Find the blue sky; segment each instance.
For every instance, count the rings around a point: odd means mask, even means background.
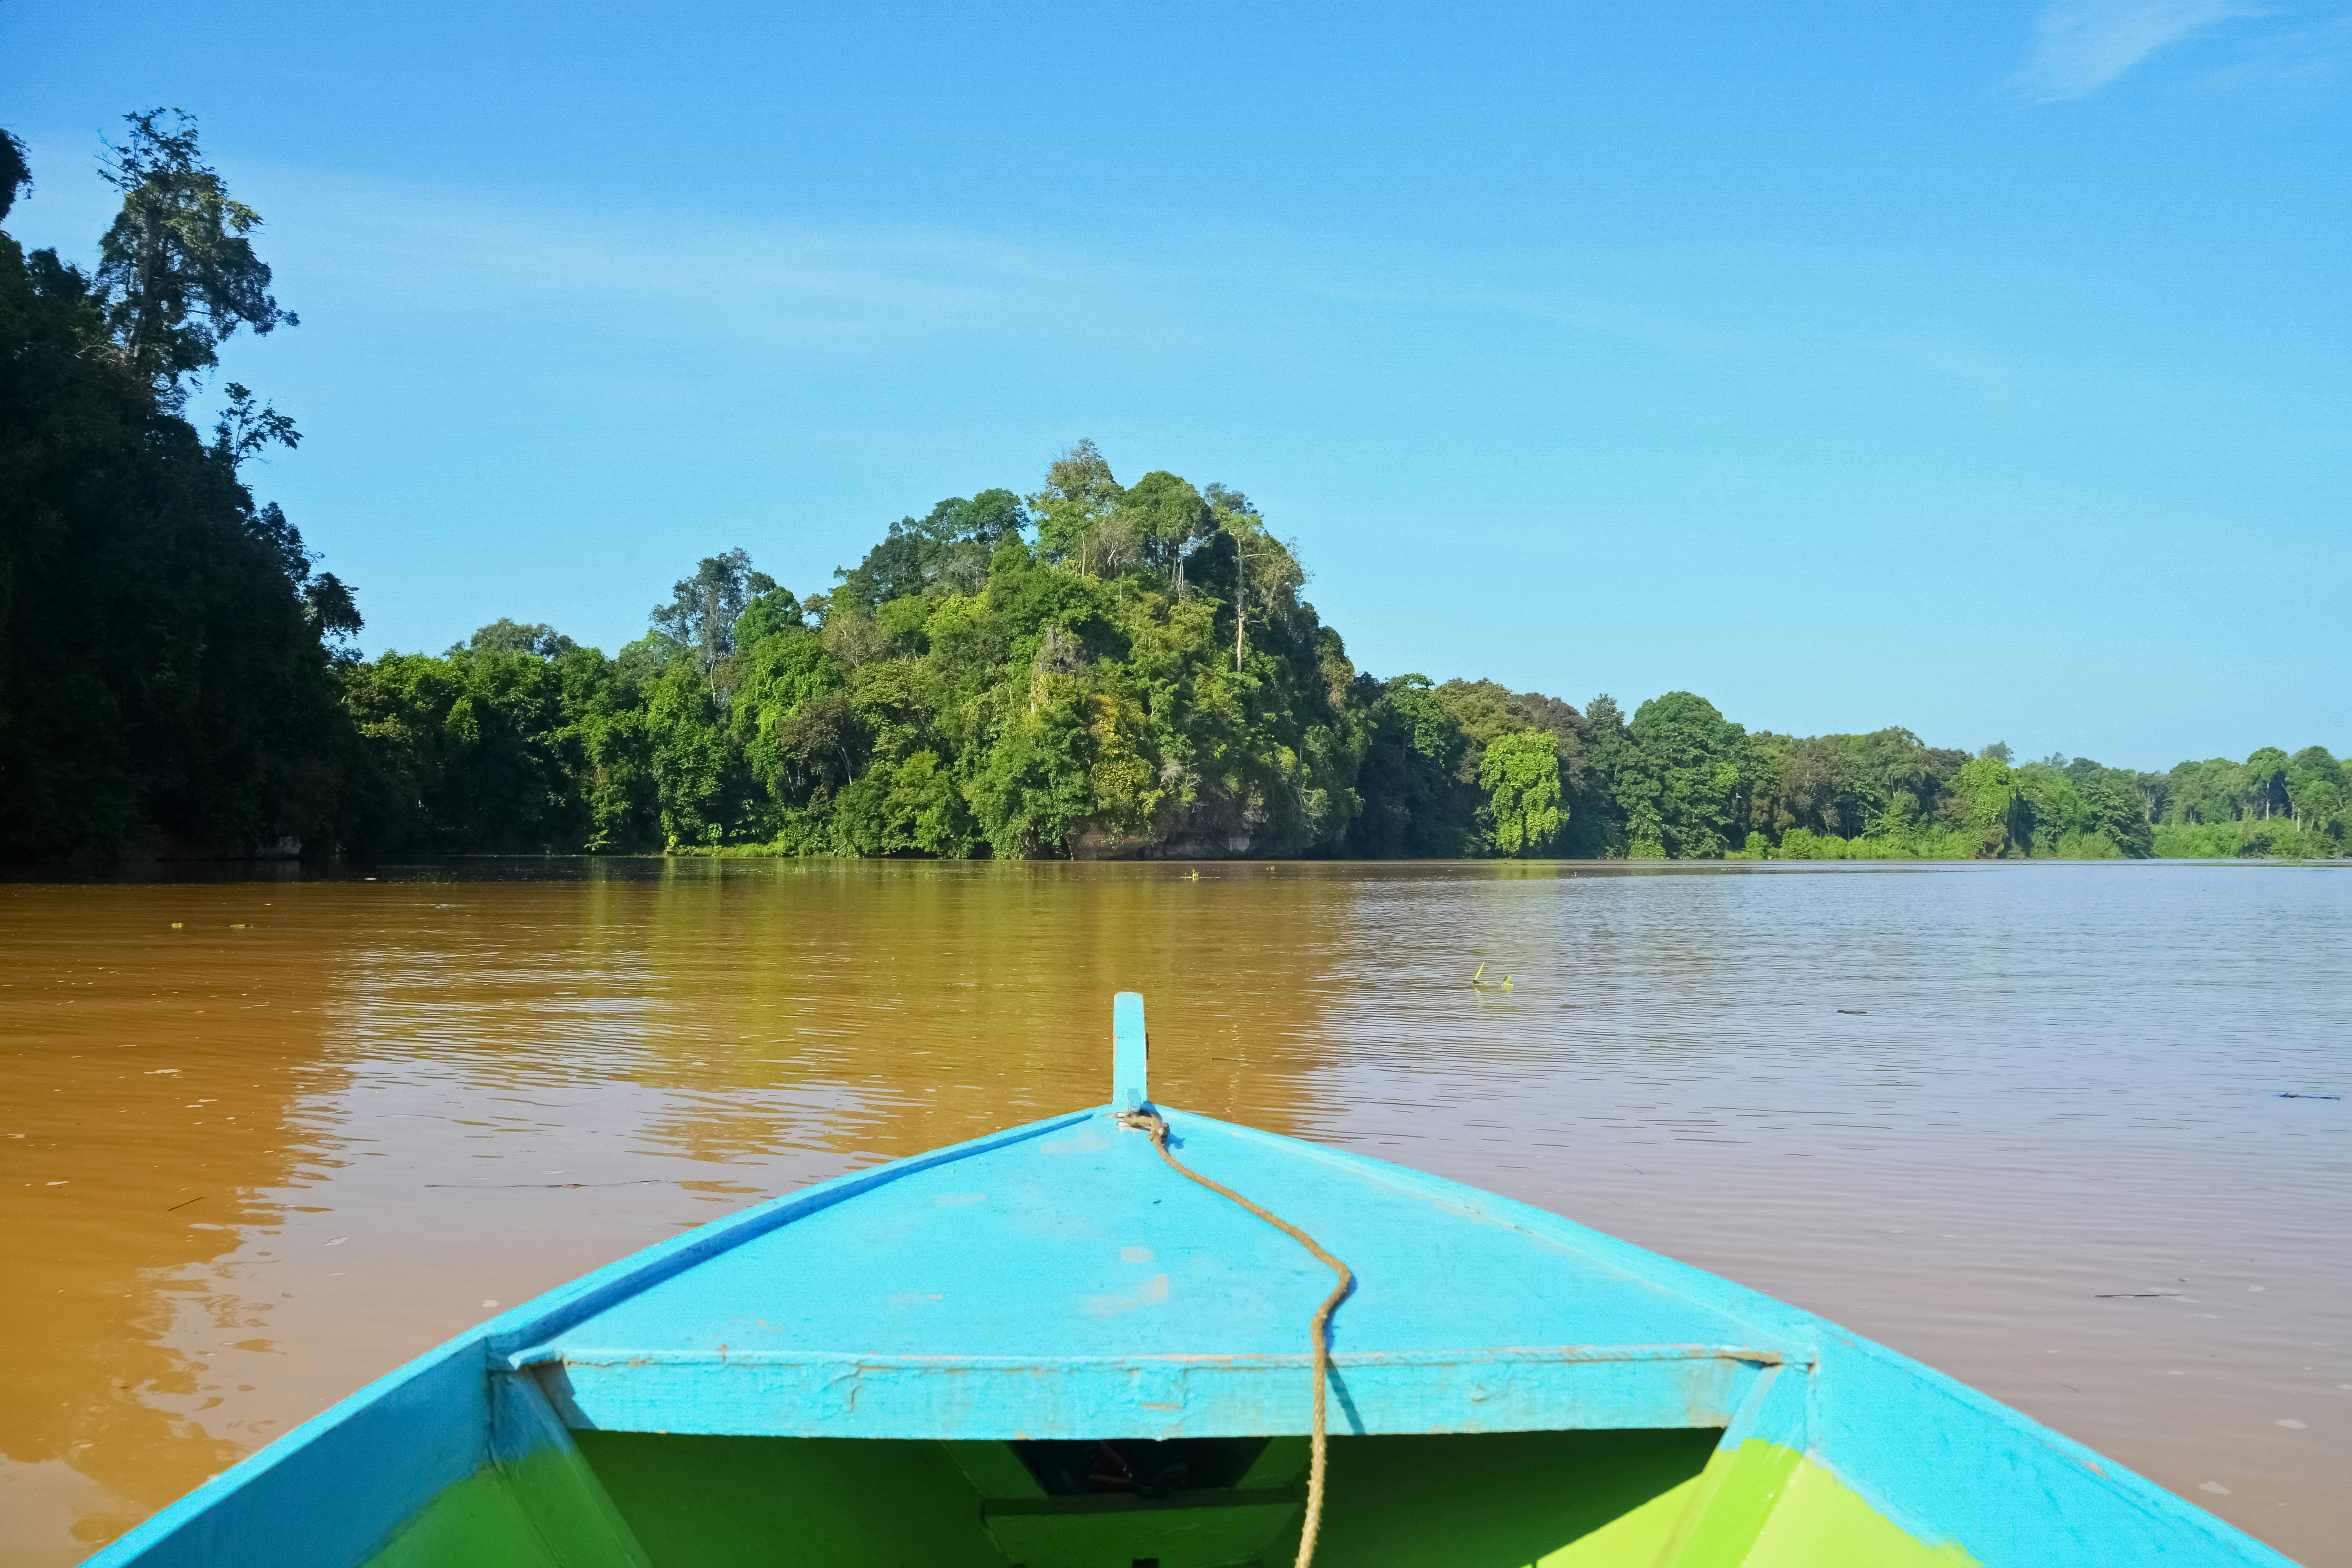
[[[300,328],[232,346],[225,369],[297,416],[307,439],[252,475],[361,592],[368,648],[438,649],[503,613],[616,650],[696,558],[740,544],[789,587],[823,588],[897,517],[993,485],[1031,491],[1057,447],[1091,435],[1127,480],[1155,467],[1243,487],[1303,547],[1316,604],[1372,672],[1486,676],[1582,701],[1696,689],[1748,727],[1807,733],[1906,724],[1932,744],[2056,749],[2142,768],[2272,744],[2352,749],[2349,118],[2352,5],[2136,0],[1979,6],[1067,7],[116,5],[0,3],[0,118],[32,144],[37,187],[9,221],[18,238],[87,259],[108,211],[91,156],[128,108],[185,106],[236,191],[267,216],[261,248]]]

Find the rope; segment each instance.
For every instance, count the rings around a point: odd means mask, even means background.
[[[1313,1359],[1313,1390],[1309,1484],[1300,1547],[1295,1568],[1310,1568],[1319,1531],[1326,1475],[1326,1407],[1328,1364],[1328,1322],[1335,1309],[1353,1288],[1354,1277],[1348,1266],[1305,1232],[1242,1195],[1181,1164],[1169,1149],[1169,1124],[1154,1111],[1118,1112],[1114,1119],[1122,1126],[1146,1132],[1163,1160],[1179,1174],[1235,1203],[1297,1241],[1338,1276],[1338,1283],[1315,1312],[1310,1327]]]

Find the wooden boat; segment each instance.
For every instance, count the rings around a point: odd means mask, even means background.
[[[156,1516],[95,1559],[108,1568],[596,1568],[775,1564],[824,1568],[1278,1568],[1311,1554],[1325,1568],[1904,1568],[1934,1564],[2281,1564],[2287,1560],[2211,1516],[1987,1397],[1815,1316],[1531,1207],[1391,1165],[1150,1104],[1141,998],[1115,1004],[1113,1103],[821,1183],[669,1240],[506,1312],[362,1390]],[[1353,1272],[1322,1350],[1323,1311],[1346,1285],[1295,1233]]]

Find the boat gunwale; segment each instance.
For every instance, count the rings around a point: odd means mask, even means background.
[[[872,1354],[845,1351],[694,1350],[557,1349],[544,1346],[507,1357],[507,1368],[519,1372],[553,1366],[834,1366],[954,1371],[1100,1370],[1145,1364],[1228,1365],[1286,1371],[1310,1368],[1313,1357],[1308,1353],[1139,1353],[1132,1354],[1063,1356]],[[1330,1353],[1329,1363],[1335,1369],[1491,1364],[1590,1364],[1729,1361],[1761,1366],[1812,1366],[1811,1356],[1738,1344],[1665,1343],[1625,1345],[1493,1346]]]

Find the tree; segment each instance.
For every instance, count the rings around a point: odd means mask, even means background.
[[[256,255],[249,235],[263,221],[251,207],[230,197],[221,176],[201,158],[195,120],[183,111],[156,109],[125,115],[131,131],[121,146],[108,145],[100,173],[124,197],[121,210],[100,241],[97,282],[110,332],[129,362],[167,393],[176,392],[181,377],[215,364],[218,346],[244,325],[259,336],[299,321],[268,293],[273,273]]]
[[[2011,769],[2011,781],[2024,806],[2027,831],[2020,841],[2027,855],[2072,858],[2081,851],[2087,826],[2085,805],[2080,792],[2062,768],[2048,759],[2026,763]]]
[[[2289,808],[2289,799],[2286,777],[2290,758],[2278,747],[2263,747],[2251,755],[2244,765],[2240,789],[2241,817],[2269,820],[2276,810]]]
[[[739,547],[719,556],[700,559],[693,575],[675,582],[671,602],[655,606],[648,614],[653,626],[688,653],[722,710],[730,698],[727,662],[735,651],[735,625],[751,598],[775,591],[774,579],[752,569],[750,555]]]
[[[1093,440],[1084,438],[1055,458],[1048,466],[1045,487],[1028,499],[1028,508],[1036,517],[1039,548],[1050,560],[1074,559],[1082,574],[1096,568],[1104,533],[1124,492]]]
[[[1019,538],[1031,523],[1017,494],[1002,487],[984,490],[959,505],[952,519],[953,539],[976,543],[991,554],[1006,541]]]
[[[526,653],[543,659],[556,659],[579,646],[571,639],[546,623],[523,624],[504,617],[475,631],[467,643],[451,648],[450,656],[455,657],[466,653],[489,653],[505,652]]]
[[[1242,493],[1213,483],[1206,491],[1213,528],[1230,539],[1233,555],[1232,588],[1234,620],[1234,668],[1239,671],[1245,656],[1247,626],[1254,609],[1262,621],[1293,609],[1308,575],[1299,562],[1297,539],[1278,539],[1266,528],[1262,516]]]
[[[2324,827],[2340,816],[2345,803],[2345,777],[2340,764],[2326,748],[2315,746],[2299,750],[2291,758],[2285,770],[2285,787],[2294,821],[2299,826]]]
[[[1371,857],[1453,857],[1468,852],[1474,825],[1460,805],[1457,768],[1469,742],[1424,675],[1411,674],[1372,685],[1357,787],[1364,803],[1348,839],[1349,853]]]
[[[1825,835],[1850,837],[1863,827],[1864,806],[1858,791],[1864,779],[1858,748],[1843,744],[1849,737],[1793,737],[1780,748],[1775,818],[1786,818],[1786,825],[1809,827]]]
[[[26,147],[21,139],[5,129],[0,129],[0,219],[6,219],[20,192],[32,188],[32,179]]]
[[[1744,781],[1747,742],[1745,728],[1725,719],[1710,702],[1688,692],[1674,692],[1643,703],[1629,727],[1633,753],[1618,786],[1618,795],[1626,810],[1633,858],[1718,859],[1725,852]]]
[[[1990,747],[1960,768],[1954,780],[1954,797],[1958,803],[1960,819],[1975,840],[1977,855],[1986,858],[2003,857],[2013,852],[2025,853],[2031,842],[2030,820],[2006,758]]]
[[[1631,769],[1633,747],[1617,704],[1604,693],[1591,698],[1575,725],[1577,745],[1573,767],[1565,779],[1573,806],[1559,851],[1565,856],[1586,859],[1625,857],[1631,845],[1617,788]]]
[[[939,501],[925,518],[906,517],[889,526],[886,538],[871,549],[856,569],[835,569],[839,586],[833,599],[869,620],[892,600],[917,594],[971,594],[985,584],[992,552],[1009,539],[1018,540],[1030,520],[1018,497],[1005,488],[985,490],[970,498],[950,497]]]
[[[321,571],[282,508],[257,503],[238,468],[265,446],[296,440],[291,423],[236,386],[209,443],[182,416],[179,379],[237,324],[279,324],[286,317],[253,298],[251,247],[210,244],[204,224],[217,217],[225,239],[243,223],[217,176],[196,162],[192,131],[164,148],[135,116],[133,145],[116,165],[128,182],[123,208],[101,250],[110,265],[100,278],[0,235],[0,854],[31,856],[120,850],[142,841],[160,852],[243,853],[299,841],[313,851],[351,837],[389,789],[336,698],[360,616],[350,586]],[[24,185],[20,144],[10,139],[0,173],[9,196]]]
[[[2127,770],[2107,768],[2088,758],[2076,757],[2066,765],[2065,777],[2074,789],[2079,804],[2074,809],[2082,833],[2096,835],[2126,858],[2147,858],[2153,852],[2153,831],[2137,775]]]
[[[1154,471],[1146,475],[1119,497],[1114,517],[1139,563],[1166,570],[1171,589],[1181,595],[1183,586],[1184,558],[1195,543],[1207,536],[1213,513],[1193,486],[1168,471]]]
[[[769,638],[806,627],[803,605],[790,591],[777,586],[751,599],[738,618],[732,633],[739,653],[749,653]]]
[[[498,619],[444,653],[357,657],[357,597],[246,480],[247,464],[303,439],[293,420],[234,382],[207,437],[184,417],[186,395],[236,331],[293,325],[253,244],[262,221],[204,160],[193,120],[161,109],[134,114],[103,172],[122,199],[92,275],[0,235],[0,854],[50,855],[161,840],[231,853],[300,836],[311,842],[466,849],[745,848],[824,854],[1571,854],[1699,857],[1727,852],[1916,854],[2341,853],[2351,779],[2324,747],[2184,763],[2166,775],[2134,775],[2063,754],[2018,765],[2001,744],[1971,759],[1895,726],[1861,735],[1753,736],[1688,691],[1645,701],[1629,723],[1605,695],[1586,709],[1494,682],[1360,674],[1307,602],[1302,557],[1240,490],[1155,469],[1126,487],[1091,440],[1059,453],[1034,497],[986,488],[894,521],[833,591],[795,597],[734,550],[702,559],[613,660],[543,624]],[[22,141],[0,131],[0,216],[31,183]]]
[[[1479,784],[1491,793],[1486,810],[1496,849],[1505,855],[1533,854],[1550,846],[1564,825],[1559,757],[1553,737],[1540,730],[1530,729],[1496,737],[1486,745],[1479,773]]]

